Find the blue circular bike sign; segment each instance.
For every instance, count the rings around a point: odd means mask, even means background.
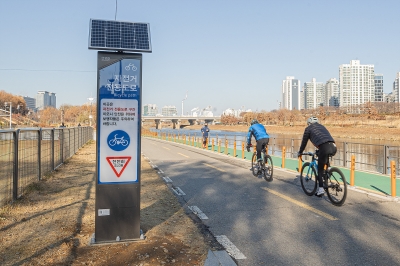
[[[125,131],[121,130],[115,130],[108,135],[107,139],[107,143],[110,148],[115,151],[122,151],[124,150],[129,146],[130,142],[130,138],[129,136]]]

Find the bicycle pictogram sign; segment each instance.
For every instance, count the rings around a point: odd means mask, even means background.
[[[125,68],[128,72],[129,70],[136,71],[137,69],[137,67],[133,64],[130,63],[129,65],[125,66]]]
[[[115,151],[120,151],[124,150],[129,146],[130,142],[130,138],[128,134],[125,131],[121,130],[115,130],[108,135],[107,139],[107,143],[110,148]]]

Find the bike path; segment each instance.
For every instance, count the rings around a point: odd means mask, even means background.
[[[369,193],[375,193],[384,196],[392,197],[392,181],[390,175],[386,175],[375,173],[355,170],[354,179],[354,186],[350,189],[359,189],[364,190]],[[249,152],[236,148],[237,149],[225,147],[225,144],[221,142],[221,146],[213,145],[209,144],[205,150],[207,150],[244,160],[251,161],[253,151]],[[299,163],[297,159],[289,158],[285,158],[284,167],[282,167],[283,165],[282,157],[271,155],[275,167],[298,172]],[[198,148],[202,148],[202,142],[198,142],[190,140],[181,140],[170,138],[166,138],[165,141],[181,144]],[[350,185],[350,169],[333,165],[331,165],[341,169],[346,179],[348,185]],[[393,197],[393,200],[399,200],[400,192],[400,179],[396,177],[396,197]],[[155,139],[159,139],[156,136]]]
[[[266,182],[251,175],[249,161],[185,145],[156,140],[150,146],[148,140],[142,141],[142,150],[163,173],[171,178],[171,188],[180,188],[186,194],[178,195],[185,207],[196,205],[208,218],[204,222],[216,238],[226,236],[238,249],[242,255],[235,257],[239,265],[271,265],[297,265],[326,264],[331,262],[342,265],[368,265],[392,263],[400,259],[400,255],[394,251],[400,249],[400,238],[398,204],[386,199],[349,191],[345,205],[339,208],[332,205],[326,196],[319,198],[306,196],[301,188],[297,172],[274,167],[274,182]]]

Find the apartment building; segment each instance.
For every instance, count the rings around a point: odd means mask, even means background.
[[[301,106],[300,101],[301,96],[300,95],[300,80],[296,79],[292,76],[287,76],[285,80],[282,81],[282,88],[281,86],[282,94],[282,103],[281,108],[285,108],[286,109],[291,110],[295,109],[300,110]]]
[[[369,64],[367,65],[361,65],[359,60],[351,60],[349,64],[343,64],[339,66],[339,76],[340,106],[346,108],[348,112],[353,113],[359,113],[361,110],[361,105],[367,102],[373,102],[375,99],[375,82],[374,65]]]

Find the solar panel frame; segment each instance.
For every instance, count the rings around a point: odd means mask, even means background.
[[[147,52],[151,53],[152,51],[150,33],[150,27],[149,23],[127,22],[121,21],[91,19],[90,18],[89,39],[89,49],[102,50],[125,51]]]

